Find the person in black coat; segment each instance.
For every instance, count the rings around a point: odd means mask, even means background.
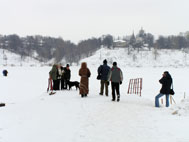
[[[2,74],[3,72],[3,76],[7,76],[8,72],[7,70],[3,70]]]
[[[62,69],[62,73],[61,84],[61,89],[67,89],[68,83],[69,80],[70,82],[71,75],[71,71],[69,67],[69,64],[67,64],[65,68],[64,66]]]
[[[98,73],[101,77],[100,79],[101,81],[100,93],[98,94],[103,95],[104,89],[104,85],[105,87],[105,93],[107,97],[108,95],[108,84],[109,86],[108,78],[108,74],[110,70],[110,68],[107,64],[107,60],[106,59],[103,61],[103,65],[100,65],[97,71]]]
[[[163,73],[163,77],[158,81],[162,84],[162,87],[159,94],[155,97],[155,107],[159,107],[159,98],[165,95],[166,95],[166,107],[169,107],[169,98],[170,90],[172,82],[172,78],[168,71],[166,71]]]

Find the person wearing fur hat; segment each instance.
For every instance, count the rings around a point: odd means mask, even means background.
[[[99,78],[98,78],[100,81],[100,85],[101,85],[100,89],[100,93],[98,94],[103,95],[104,89],[105,86],[105,93],[107,97],[108,95],[108,87],[109,83],[108,78],[108,74],[110,70],[110,68],[107,64],[107,60],[106,59],[103,61],[103,65],[101,65],[99,66],[97,71],[98,73]]]
[[[89,77],[91,76],[91,72],[90,71],[87,67],[87,63],[85,62],[84,61],[81,65],[81,67],[79,71],[79,76],[81,76],[80,83],[80,91],[81,97],[87,97],[87,96],[89,92]]]
[[[111,81],[112,95],[112,101],[115,101],[116,97],[115,94],[115,92],[116,90],[117,98],[118,103],[120,100],[120,92],[119,87],[120,89],[120,84],[122,84],[123,78],[123,74],[120,68],[117,67],[117,62],[113,62],[113,65],[109,72],[108,77],[108,81]]]
[[[155,97],[155,107],[159,107],[159,98],[165,95],[166,95],[166,107],[169,107],[169,98],[170,90],[172,82],[172,78],[168,71],[166,71],[162,74],[162,78],[158,81],[162,84],[162,87],[159,94]]]

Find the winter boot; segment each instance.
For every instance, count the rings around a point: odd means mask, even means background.
[[[49,95],[53,95],[57,92],[50,92]]]
[[[117,102],[121,101],[120,100],[120,95],[118,95],[117,98]]]

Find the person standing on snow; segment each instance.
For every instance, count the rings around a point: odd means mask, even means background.
[[[61,85],[61,89],[62,91],[65,87],[64,86],[65,83],[64,82],[64,67],[62,66],[60,67],[61,73],[61,80],[60,81]]]
[[[113,66],[110,70],[108,76],[108,81],[111,81],[112,95],[112,101],[115,101],[116,97],[115,94],[115,90],[117,94],[117,100],[119,103],[120,99],[120,92],[119,87],[120,89],[120,84],[122,84],[123,78],[123,74],[120,68],[117,67],[117,62],[113,62]]]
[[[68,83],[69,80],[70,82],[71,75],[71,71],[69,67],[69,64],[67,64],[66,67],[63,68],[63,76],[61,84],[62,83],[61,89],[67,89]]]
[[[8,72],[7,70],[3,70],[2,74],[3,72],[3,76],[7,76]]]
[[[103,65],[100,65],[97,71],[99,76],[100,76],[100,81],[101,79],[100,84],[101,82],[100,93],[98,94],[103,95],[104,89],[104,85],[105,87],[105,93],[107,97],[108,95],[108,87],[109,83],[108,78],[108,74],[110,70],[110,68],[107,64],[107,60],[106,59],[103,61]]]
[[[62,74],[61,69],[61,64],[58,64],[57,67],[57,71],[58,69],[57,74],[57,90],[60,90],[61,78]]]
[[[59,86],[58,75],[58,65],[54,64],[50,72],[49,73],[49,77],[52,81],[53,79],[53,90],[59,90]]]
[[[162,85],[162,87],[159,94],[155,97],[155,107],[159,107],[159,98],[165,95],[166,95],[166,107],[169,107],[169,98],[170,90],[172,82],[172,78],[168,71],[165,71],[162,76],[162,77],[159,81]]]
[[[87,95],[89,92],[89,77],[91,76],[91,72],[90,71],[87,67],[87,63],[85,62],[84,61],[81,65],[81,67],[79,71],[79,76],[81,76],[80,83],[80,91],[81,97],[87,97]]]

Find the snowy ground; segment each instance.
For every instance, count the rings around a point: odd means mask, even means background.
[[[95,66],[89,65],[92,75],[89,82],[90,88],[89,98],[81,98],[75,88],[70,91],[58,91],[54,96],[49,96],[46,92],[49,67],[7,67],[9,72],[8,77],[4,77],[0,73],[0,83],[1,89],[0,98],[0,102],[6,102],[6,107],[0,107],[0,142],[86,142],[171,142],[188,142],[189,140],[188,130],[189,126],[189,99],[188,75],[189,69],[187,68],[152,68],[148,67],[144,68],[133,68],[121,67],[124,75],[124,80],[121,86],[121,102],[111,102],[111,95],[108,97],[98,95],[100,86],[100,82],[96,80],[96,70],[98,65]],[[157,94],[161,86],[158,82],[164,70],[168,70],[171,74],[174,80],[174,89],[176,93],[174,97],[177,104],[171,105],[168,109],[163,105],[159,108],[154,108],[154,98]],[[130,78],[136,78],[141,76],[143,79],[143,84],[142,97],[135,95],[127,95],[128,82]],[[71,80],[75,80],[79,81],[78,71],[80,67],[74,66],[71,67],[72,75]],[[6,67],[0,67],[1,71]],[[183,100],[185,94],[187,98]]]

